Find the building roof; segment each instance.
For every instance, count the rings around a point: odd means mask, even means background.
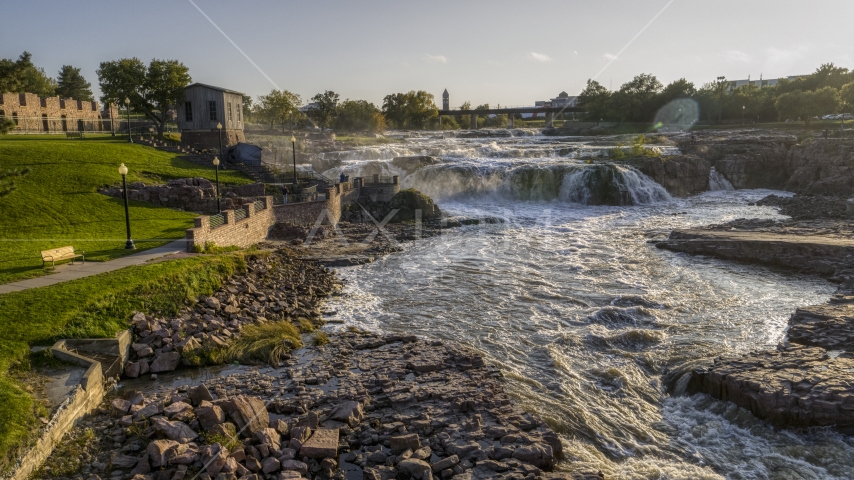
[[[197,87],[201,87],[233,94],[244,95],[242,92],[240,92],[224,88],[209,85],[201,83],[194,83],[185,87],[186,88]]]
[[[443,96],[447,96],[449,95],[447,89],[445,89],[443,93]]]

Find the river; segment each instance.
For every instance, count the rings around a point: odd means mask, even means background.
[[[615,478],[851,478],[854,471],[854,439],[824,430],[802,433],[772,428],[746,411],[703,395],[679,395],[692,365],[708,357],[772,348],[784,338],[788,317],[799,306],[825,302],[835,286],[818,277],[659,250],[649,240],[664,238],[671,229],[703,225],[742,217],[777,218],[774,209],[748,205],[774,191],[726,190],[725,180],[714,178],[719,189],[684,199],[673,198],[652,180],[629,168],[620,168],[613,180],[630,192],[633,206],[591,206],[586,176],[594,166],[587,163],[605,148],[569,139],[528,136],[495,140],[409,139],[402,145],[371,147],[335,154],[343,163],[325,173],[401,175],[401,182],[431,195],[443,210],[453,215],[502,217],[504,223],[463,227],[404,245],[404,250],[371,264],[338,270],[347,283],[343,294],[328,305],[345,324],[380,332],[406,333],[464,343],[479,350],[504,373],[507,391],[523,406],[547,421],[563,437],[565,458],[559,467],[564,470],[595,469]],[[395,155],[436,155],[440,163],[405,169],[390,162]]]

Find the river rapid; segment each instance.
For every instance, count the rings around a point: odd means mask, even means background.
[[[501,217],[504,223],[461,227],[403,245],[404,250],[371,264],[339,269],[346,282],[345,293],[328,304],[345,326],[461,342],[476,348],[503,372],[508,393],[562,434],[565,457],[560,470],[600,470],[611,478],[854,478],[854,439],[824,430],[799,433],[771,427],[733,405],[701,395],[682,396],[688,372],[699,361],[720,355],[772,348],[784,338],[788,317],[799,306],[825,302],[835,287],[821,278],[656,249],[650,240],[664,238],[671,229],[703,225],[742,217],[779,218],[773,209],[748,205],[772,191],[731,190],[720,175],[712,180],[718,190],[676,200],[649,178],[628,167],[618,168],[613,181],[631,194],[631,206],[593,206],[586,176],[604,147],[565,138],[522,136],[497,140],[408,139],[405,144],[334,153],[343,162],[325,174],[399,175],[404,187],[414,187],[432,196],[450,215]],[[420,154],[438,156],[439,163],[412,167],[390,162],[395,156]]]

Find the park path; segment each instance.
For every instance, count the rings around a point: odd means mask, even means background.
[[[47,286],[113,271],[130,266],[142,264],[149,261],[172,254],[186,251],[186,239],[180,239],[164,245],[105,262],[91,262],[68,264],[57,266],[56,273],[40,277],[12,282],[0,285],[0,294],[8,293]]]

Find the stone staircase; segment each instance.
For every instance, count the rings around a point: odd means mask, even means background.
[[[172,141],[165,141],[157,139],[152,139],[138,138],[136,143],[154,148],[163,151],[174,153],[186,153],[194,155],[202,155],[201,151],[189,145]]]

